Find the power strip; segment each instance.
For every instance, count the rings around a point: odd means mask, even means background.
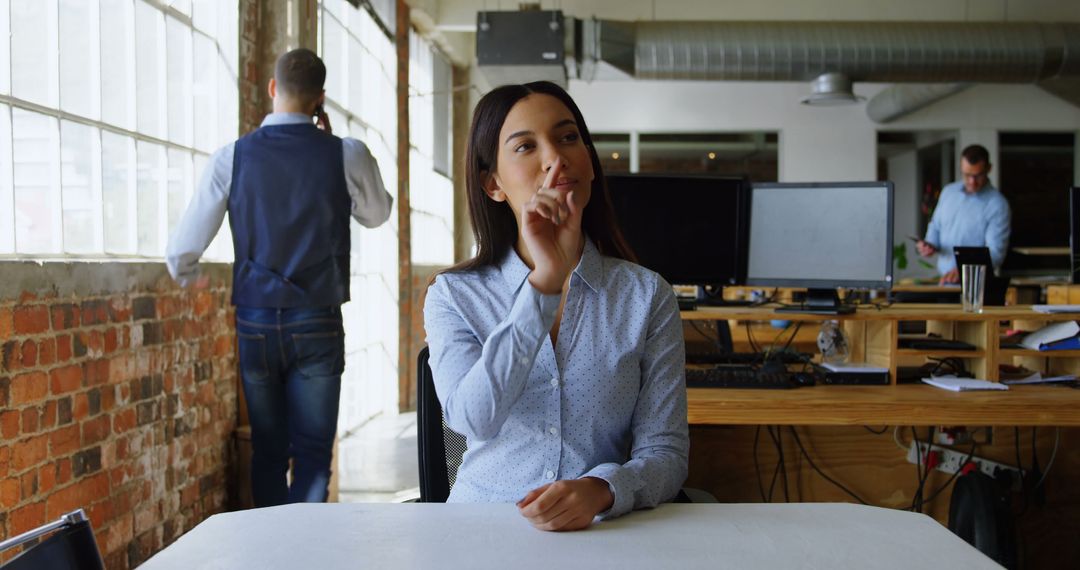
[[[938,462],[935,469],[949,474],[953,474],[959,471],[962,467],[967,454],[947,448],[922,442],[912,443],[909,447],[907,455],[907,462],[914,464],[925,464],[928,450],[938,453]],[[1003,470],[1019,474],[1020,470],[1015,467],[975,456],[972,456],[969,461],[975,463],[981,472],[993,478],[998,470]],[[918,460],[921,455],[922,461]]]

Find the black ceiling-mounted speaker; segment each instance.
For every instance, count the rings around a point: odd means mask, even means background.
[[[1076,284],[1080,284],[1080,186],[1076,186],[1071,188],[1069,192],[1069,213],[1070,243],[1070,267],[1071,283]]]

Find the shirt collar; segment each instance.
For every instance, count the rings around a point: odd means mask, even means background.
[[[599,290],[603,277],[603,262],[602,257],[592,240],[586,236],[582,256],[574,272],[588,286],[595,291]],[[498,265],[504,281],[511,290],[517,291],[527,277],[531,270],[517,254],[514,248],[510,247]]]
[[[294,124],[313,124],[311,118],[302,113],[280,113],[277,112],[266,115],[260,126],[272,126]]]

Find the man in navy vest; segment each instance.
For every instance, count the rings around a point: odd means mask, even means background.
[[[323,108],[326,67],[312,51],[298,48],[279,57],[269,86],[274,108],[258,129],[214,153],[189,206],[168,244],[167,263],[171,276],[183,285],[199,284],[198,261],[228,214],[234,244],[233,290],[241,374],[252,430],[252,489],[256,507],[296,502],[322,502],[327,498],[344,360],[344,336],[340,305],[349,300],[350,216],[371,229],[388,220],[393,200],[383,186],[377,163],[362,141],[333,136]],[[286,481],[291,459],[292,485]]]

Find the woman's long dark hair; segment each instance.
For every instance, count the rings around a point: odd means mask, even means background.
[[[474,111],[466,152],[466,189],[471,223],[477,247],[476,256],[447,269],[446,272],[465,271],[496,264],[518,240],[518,226],[514,213],[507,202],[497,202],[489,198],[484,189],[485,177],[496,172],[499,134],[507,116],[514,105],[531,94],[545,94],[559,99],[572,113],[582,139],[588,150],[594,174],[590,200],[583,212],[582,229],[586,236],[592,239],[601,254],[636,262],[636,257],[622,235],[617,223],[600,162],[582,114],[570,96],[558,85],[544,80],[520,85],[507,85],[496,88],[481,98]]]

